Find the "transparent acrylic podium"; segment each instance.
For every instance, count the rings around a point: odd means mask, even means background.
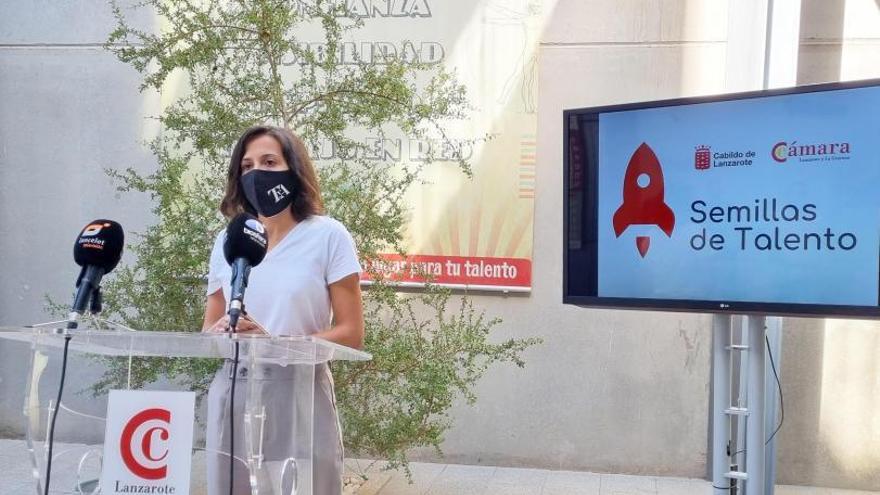
[[[235,340],[240,344],[239,377],[252,376],[237,381],[236,401],[244,394],[244,421],[236,425],[235,462],[246,468],[235,471],[247,473],[252,495],[313,495],[313,454],[315,374],[319,366],[334,360],[370,360],[369,354],[315,338],[299,336],[277,337],[154,331],[102,330],[82,326],[71,332],[67,369],[68,377],[56,424],[50,494],[97,494],[101,468],[106,411],[99,414],[87,413],[65,406],[71,397],[83,398],[82,392],[91,384],[71,383],[70,378],[78,366],[94,365],[99,357],[122,359],[121,368],[130,387],[133,362],[142,357],[216,359],[232,359]],[[42,495],[45,478],[48,427],[58,386],[64,335],[60,324],[40,327],[0,327],[0,339],[24,342],[30,346],[31,365],[21,398],[26,425],[26,439],[33,469],[34,494]],[[290,396],[281,400],[291,406],[283,418],[271,418],[264,404],[265,398],[261,391],[274,370],[281,370]],[[205,494],[204,474],[194,471],[206,469],[199,459],[212,455],[222,458],[223,476],[228,476],[229,452],[210,451],[194,445],[194,460],[190,494]],[[292,437],[280,447],[266,427],[273,421],[290,422]],[[92,440],[83,442],[80,435],[61,434],[68,420],[90,431]],[[197,419],[195,426],[196,438],[204,438],[205,428],[219,427]],[[278,411],[278,397],[274,397],[271,411]],[[244,432],[244,442],[240,441],[239,431]]]

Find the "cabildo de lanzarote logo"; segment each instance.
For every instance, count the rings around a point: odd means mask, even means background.
[[[623,188],[623,203],[613,215],[613,228],[618,239],[630,225],[656,225],[670,238],[675,226],[675,215],[664,199],[665,193],[663,173],[659,160],[651,148],[644,141],[636,150],[630,159],[625,174]],[[636,246],[639,253],[644,259],[650,247],[650,236],[637,236]]]
[[[695,162],[695,169],[700,170],[708,170],[711,166],[711,148],[708,146],[702,145],[696,147],[694,164]]]
[[[775,144],[771,150],[771,156],[777,162],[782,163],[786,162],[790,158],[796,158],[801,162],[816,162],[846,160],[850,160],[851,146],[849,142],[836,142],[805,144],[801,144],[796,141],[787,142],[782,141]]]
[[[757,154],[751,150],[742,151],[734,150],[713,153],[710,146],[706,145],[695,146],[694,163],[695,170],[707,170],[711,168],[749,166],[753,165],[753,159]]]

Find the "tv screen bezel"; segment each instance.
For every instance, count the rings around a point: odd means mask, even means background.
[[[771,303],[755,301],[734,301],[679,299],[653,299],[571,295],[569,291],[569,170],[569,123],[572,116],[592,115],[598,121],[599,114],[614,112],[752,99],[786,95],[875,87],[880,87],[880,79],[863,80],[807,85],[776,89],[714,95],[570,109],[563,109],[563,304],[595,308],[730,314],[749,314],[812,317],[830,317],[872,319],[880,319],[880,300],[877,306],[806,304],[798,303]],[[587,175],[586,187],[596,187],[598,159],[586,162],[588,169],[583,172]],[[594,213],[598,208],[598,196],[594,192],[584,195],[585,201],[591,201]],[[598,226],[598,219],[595,215],[586,225],[595,233]],[[593,277],[598,275],[598,259],[594,252],[592,257]],[[880,270],[878,270],[878,286],[880,286]]]

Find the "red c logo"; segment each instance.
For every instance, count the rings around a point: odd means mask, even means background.
[[[787,142],[779,142],[772,147],[771,154],[772,158],[777,162],[782,163],[787,160],[788,147]]]
[[[161,479],[167,477],[167,463],[163,462],[167,457],[168,453],[167,442],[169,438],[170,411],[163,409],[153,408],[141,411],[131,418],[123,429],[120,440],[120,449],[123,462],[132,473],[144,479],[153,480]],[[164,450],[157,455],[155,445],[157,443],[166,443]],[[157,438],[162,442],[156,442]]]

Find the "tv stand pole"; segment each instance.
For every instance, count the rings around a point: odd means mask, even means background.
[[[775,482],[775,438],[768,444],[767,439],[776,426],[776,393],[775,378],[767,361],[767,341],[772,336],[775,349],[774,356],[780,356],[781,338],[781,318],[761,315],[746,315],[742,317],[743,339],[737,344],[732,340],[733,316],[724,314],[713,315],[713,386],[712,409],[713,428],[712,435],[712,468],[713,494],[728,495],[736,485],[738,495],[773,495]],[[745,431],[745,446],[734,441],[731,432],[735,423],[739,432]],[[735,399],[732,392],[736,383],[738,392]],[[734,356],[738,358],[739,366],[735,366]]]

